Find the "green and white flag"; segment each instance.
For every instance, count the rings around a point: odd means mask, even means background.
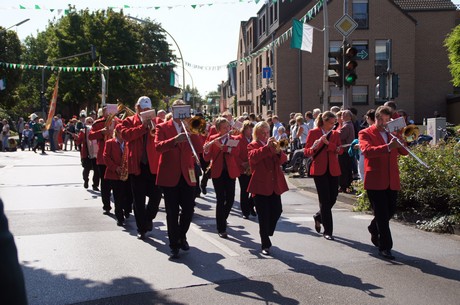
[[[304,51],[312,52],[313,40],[313,27],[307,24],[301,22],[293,18],[292,33],[291,44],[291,48],[295,48],[300,49]]]

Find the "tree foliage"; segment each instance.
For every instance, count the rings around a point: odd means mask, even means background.
[[[78,67],[131,65],[162,62],[173,62],[175,58],[170,49],[160,25],[152,22],[140,23],[127,19],[122,12],[115,12],[111,10],[94,11],[84,10],[78,12],[71,8],[70,13],[50,23],[44,32],[38,33],[37,37],[26,37],[22,61],[30,64]],[[108,84],[106,103],[122,102],[132,107],[139,96],[144,95],[151,97],[154,107],[158,106],[164,96],[174,94],[176,89],[169,86],[169,74],[173,67],[165,64],[142,69],[125,69],[105,70],[104,75]],[[57,111],[69,115],[78,113],[81,108],[94,109],[101,103],[101,71],[80,71],[78,72],[61,72],[59,76],[59,92]],[[53,91],[57,73],[46,70],[26,70],[23,74],[22,84],[17,91],[19,102],[15,111],[28,113],[40,109],[40,94],[42,83],[42,76],[44,76],[45,97],[48,104]],[[96,46],[97,60],[93,61],[91,57],[91,45]],[[19,60],[12,60],[9,62],[19,62]]]
[[[445,45],[448,50],[448,55],[450,62],[449,67],[452,77],[453,86],[460,87],[460,25],[457,25],[448,36],[445,41]]]
[[[15,103],[18,99],[17,95],[14,92],[21,80],[21,70],[6,69],[0,66],[0,78],[6,82],[6,90],[0,90],[0,107],[7,109],[11,108]],[[21,45],[20,41],[17,35],[14,31],[6,31],[4,28],[0,27],[0,62],[20,62],[20,57],[22,52]]]

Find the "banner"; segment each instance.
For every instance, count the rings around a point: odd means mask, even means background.
[[[58,93],[59,75],[58,74],[56,81],[52,98],[50,102],[48,117],[46,123],[46,129],[49,130],[51,126],[52,120],[54,116],[56,108],[57,99]]]

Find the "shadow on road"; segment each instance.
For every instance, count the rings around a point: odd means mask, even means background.
[[[125,305],[136,304],[173,304],[182,305],[182,303],[173,302],[164,295],[153,289],[149,284],[145,283],[142,279],[130,276],[122,277],[114,280],[110,283],[98,282],[86,279],[74,278],[70,278],[64,274],[53,274],[44,269],[41,269],[28,266],[29,262],[24,262],[23,267],[29,304],[34,305],[71,304],[90,305],[121,304]],[[31,285],[32,282],[41,284],[38,285]]]

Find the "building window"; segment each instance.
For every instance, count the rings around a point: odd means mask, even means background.
[[[353,0],[352,8],[353,12],[353,16],[352,17],[358,24],[358,29],[368,29],[369,25],[369,19],[368,0]]]
[[[355,105],[367,105],[368,103],[368,86],[352,86],[352,104]]]
[[[332,106],[339,106],[343,104],[343,96],[342,92],[339,88],[334,86],[330,86],[330,91],[329,104]]]
[[[352,46],[357,49],[357,56],[353,59],[358,60],[368,60],[369,58],[369,45],[368,41],[353,41]]]
[[[389,54],[390,42],[389,40],[376,40],[375,43],[375,76],[377,76],[383,73],[386,73],[388,69]]]

